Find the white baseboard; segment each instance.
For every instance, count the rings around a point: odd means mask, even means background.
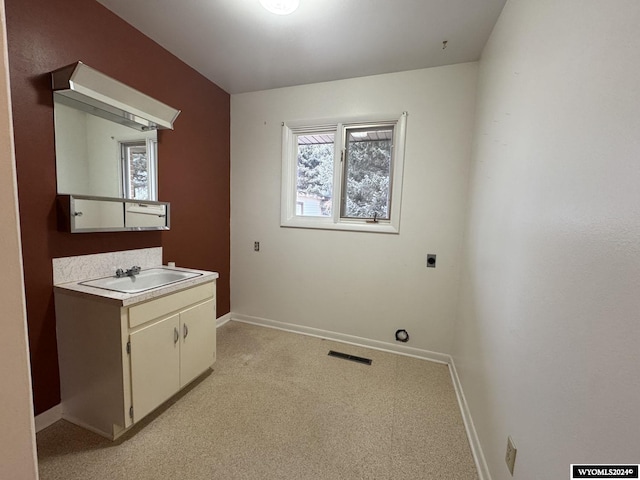
[[[217,318],[216,323],[216,328],[218,328],[230,321],[232,319],[231,317],[231,313],[227,313],[227,314]]]
[[[471,449],[478,473],[479,480],[491,480],[491,476],[471,415],[462,387],[462,385],[458,376],[454,360],[450,356],[449,369],[461,412]]]
[[[60,403],[46,411],[34,417],[35,429],[36,433],[41,431],[50,426],[56,422],[62,419],[62,407]]]
[[[492,480],[471,416],[455,366],[453,359],[450,355],[406,346],[393,344],[385,342],[298,325],[263,318],[231,313],[230,320],[266,327],[322,338],[339,342],[412,357],[418,358],[448,365],[454,388],[470,445],[475,464],[478,471],[479,480]]]
[[[228,313],[216,319],[216,326],[219,327],[232,320],[275,329],[322,338],[339,342],[412,357],[418,358],[448,365],[450,373],[473,456],[478,472],[479,480],[492,480],[482,449],[453,359],[450,355],[401,345],[397,345],[350,335],[256,317],[232,313]],[[62,406],[59,404],[35,417],[35,429],[37,433],[62,419]]]
[[[231,319],[235,321],[273,328],[294,333],[317,337],[352,345],[365,347],[377,350],[409,356],[439,363],[448,364],[450,360],[450,356],[446,354],[385,342],[309,327],[256,317],[231,313]]]

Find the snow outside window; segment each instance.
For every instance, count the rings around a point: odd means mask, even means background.
[[[156,142],[152,139],[142,139],[137,141],[126,141],[120,142],[122,169],[123,197],[128,199],[143,200],[157,200],[157,195]]]
[[[283,178],[281,226],[296,227],[398,233],[399,223],[406,122],[407,113],[397,116],[387,116],[329,121],[289,122],[283,124]]]

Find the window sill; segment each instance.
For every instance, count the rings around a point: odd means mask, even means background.
[[[395,234],[399,234],[399,226],[386,222],[371,223],[342,221],[337,224],[332,221],[324,221],[313,218],[298,218],[294,219],[281,221],[281,227],[290,228],[305,228],[312,229],[335,230],[361,232]]]

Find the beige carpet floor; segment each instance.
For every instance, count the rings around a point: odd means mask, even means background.
[[[412,358],[236,322],[230,322],[218,329],[218,359],[212,371],[114,443],[63,420],[37,434],[40,480],[117,480],[121,479],[150,480],[318,479],[453,480],[473,480],[478,478],[447,366]],[[327,356],[330,349],[373,359],[369,366]]]

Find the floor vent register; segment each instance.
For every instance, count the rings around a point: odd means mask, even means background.
[[[328,354],[330,356],[343,359],[352,361],[368,365],[371,365],[372,361],[371,359],[366,358],[335,351],[330,350]]]

